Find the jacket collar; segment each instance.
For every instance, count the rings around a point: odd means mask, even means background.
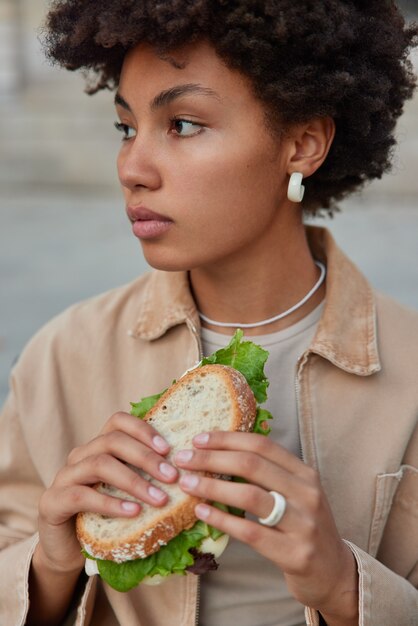
[[[170,328],[183,323],[192,322],[195,326],[199,326],[199,320],[196,308],[191,292],[187,272],[166,272],[155,270],[149,275],[149,279],[146,284],[144,298],[140,314],[132,331],[131,335],[147,340],[155,340],[165,334]]]
[[[374,295],[370,284],[357,268],[338,247],[328,230],[316,227],[307,227],[307,236],[313,256],[327,265],[326,298],[323,314],[309,352],[319,354],[347,372],[364,376],[371,375],[381,369],[377,346],[376,309]]]
[[[314,257],[327,265],[326,300],[323,314],[309,352],[318,354],[349,373],[366,376],[381,370],[377,347],[375,302],[372,290],[368,282],[356,267],[339,249],[329,231],[323,228],[308,226],[306,230],[309,243]],[[199,327],[199,320],[186,272],[171,272],[153,271],[149,277],[143,304],[132,334],[147,340],[154,340],[162,336],[171,328],[179,324],[185,323]]]

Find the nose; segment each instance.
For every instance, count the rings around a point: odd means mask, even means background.
[[[161,186],[161,175],[160,170],[157,164],[159,160],[156,153],[155,146],[153,146],[151,140],[139,135],[139,132],[134,138],[123,143],[119,153],[117,162],[118,174],[121,185],[130,190],[138,187],[142,187],[152,189],[156,189]]]

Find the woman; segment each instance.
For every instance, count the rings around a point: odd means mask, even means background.
[[[415,85],[406,54],[417,38],[418,28],[407,28],[392,1],[327,0],[323,2],[199,1],[131,2],[56,1],[49,13],[46,34],[49,56],[69,69],[90,69],[89,91],[116,87],[115,104],[123,140],[117,164],[129,221],[154,272],[128,285],[70,309],[47,325],[30,343],[13,372],[13,387],[2,416],[2,554],[1,617],[6,624],[161,624],[216,626],[238,622],[244,626],[323,624],[330,626],[418,624],[418,473],[417,394],[416,385],[418,317],[375,292],[323,229],[303,227],[302,212],[333,211],[336,201],[388,169],[395,122]],[[187,492],[243,508],[252,516],[243,520],[205,504],[196,506],[197,517],[230,534],[233,540],[218,571],[204,576],[199,590],[196,576],[175,577],[157,588],[140,587],[122,595],[83,574],[83,561],[74,531],[74,515],[82,510],[129,517],[139,514],[140,505],[99,495],[91,486],[98,481],[108,482],[157,507],[168,501],[164,491],[154,489],[125,466],[131,462],[165,483],[178,481],[178,466],[189,471],[179,484]],[[121,411],[132,400],[159,391],[207,352],[227,343],[236,326],[269,348],[270,405],[276,421],[269,439],[241,433],[203,434],[171,464],[167,462],[168,445],[150,426]],[[246,484],[195,477],[195,469],[242,476]],[[283,514],[265,524],[277,496],[287,503]]]

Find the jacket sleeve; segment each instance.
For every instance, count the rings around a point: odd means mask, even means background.
[[[418,591],[408,580],[397,574],[359,548],[347,542],[353,552],[357,562],[360,581],[360,591],[359,610],[360,616],[359,625],[369,626],[373,624],[388,625],[395,624],[409,626],[418,626]]]
[[[359,626],[418,626],[418,590],[407,580],[391,570],[374,558],[353,544],[347,541],[348,545],[352,551],[357,562],[359,577]],[[307,608],[305,612],[307,626],[321,626],[322,622],[319,614],[314,610]]]
[[[38,502],[44,487],[31,457],[30,443],[25,440],[18,410],[15,394],[12,390],[0,415],[0,590],[0,623],[9,626],[21,626],[25,625],[29,604],[29,594],[28,583],[31,559],[38,540],[37,532]],[[88,617],[94,594],[93,581],[89,580],[73,619],[68,623],[86,626],[89,621]],[[48,433],[40,433],[45,437]]]

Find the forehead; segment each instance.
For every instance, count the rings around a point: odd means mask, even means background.
[[[227,97],[237,93],[242,97],[251,97],[249,79],[236,70],[231,70],[217,54],[214,48],[208,42],[202,41],[186,45],[166,53],[158,53],[150,44],[142,43],[130,50],[124,60],[120,80],[120,89],[124,93],[138,89],[143,93],[153,92],[160,88],[164,88],[181,83],[196,83],[216,90],[221,96]]]

